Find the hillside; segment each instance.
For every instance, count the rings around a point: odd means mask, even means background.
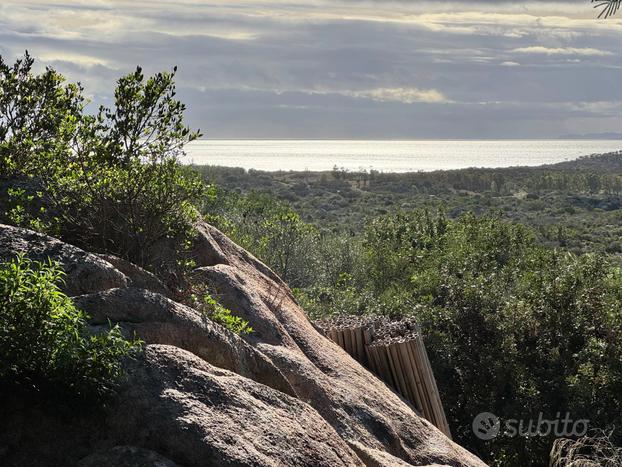
[[[470,211],[480,214],[500,212],[504,218],[536,227],[542,242],[551,246],[564,246],[576,252],[595,251],[613,253],[622,252],[622,244],[618,241],[622,231],[619,226],[622,188],[622,154],[612,153],[586,157],[549,166],[490,169],[468,169],[448,171],[409,173],[350,172],[338,170],[330,172],[265,172],[232,168],[205,166],[196,167],[207,180],[238,194],[265,193],[290,205],[304,220],[325,230],[359,233],[369,220],[388,213],[423,208],[444,208],[452,219]]]
[[[503,421],[557,419],[565,412],[607,435],[609,443],[619,445],[622,397],[622,210],[622,175],[617,154],[588,158],[560,166],[399,174],[372,172],[263,172],[183,165],[184,146],[202,135],[184,123],[185,104],[176,99],[175,69],[146,76],[140,67],[119,79],[110,106],[87,112],[88,97],[80,84],[70,82],[52,68],[36,66],[27,52],[12,65],[0,62],[0,217],[0,410],[6,430],[0,431],[0,465],[154,466],[253,465],[483,465],[469,451],[493,465],[547,466],[552,447],[581,436],[580,432],[496,433],[492,438],[479,436],[490,424],[490,412]],[[385,323],[353,327],[333,343],[318,332],[324,322]],[[383,378],[395,392],[342,351],[342,346]],[[407,400],[454,441],[419,417]]]
[[[204,317],[199,311],[173,300],[173,294],[152,275],[123,260],[109,256],[104,259],[50,237],[23,229],[0,224],[0,258],[9,259],[20,253],[35,259],[51,258],[61,263],[67,272],[64,289],[89,316],[92,333],[109,324],[118,324],[126,335],[136,334],[145,342],[144,351],[124,364],[127,375],[117,394],[103,407],[74,407],[61,401],[52,405],[26,392],[14,392],[3,398],[0,408],[5,426],[12,430],[0,432],[0,464],[5,465],[77,465],[81,466],[134,465],[199,466],[248,465],[371,465],[375,466],[426,465],[478,466],[483,464],[420,417],[393,392],[339,348],[316,331],[294,299],[287,285],[264,265],[212,227],[202,223],[194,240],[193,256],[198,264],[193,273],[195,283],[207,283],[216,288],[222,303],[250,322],[255,331],[241,338]]]
[[[555,169],[586,170],[592,170],[600,172],[611,172],[618,173],[622,172],[622,152],[612,152],[614,153],[589,155],[570,161],[566,161],[544,167]]]

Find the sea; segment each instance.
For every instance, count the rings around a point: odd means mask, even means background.
[[[409,172],[459,169],[475,167],[492,168],[519,166],[535,166],[573,160],[583,156],[622,150],[622,140],[318,140],[212,140],[206,139],[192,142],[186,146],[185,162],[200,165],[212,165],[269,171],[329,171],[335,168],[352,171]]]

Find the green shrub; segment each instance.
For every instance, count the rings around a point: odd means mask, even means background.
[[[239,317],[234,315],[232,311],[222,305],[207,292],[203,292],[200,296],[192,295],[191,305],[204,314],[211,320],[221,325],[230,331],[236,334],[248,334],[253,332],[253,328],[249,326],[249,322]]]
[[[236,242],[254,254],[271,268],[293,288],[306,288],[314,286],[331,286],[338,282],[342,273],[357,273],[357,282],[361,274],[365,275],[359,266],[362,257],[361,242],[351,236],[336,234],[318,228],[305,221],[287,204],[266,193],[253,192],[246,195],[239,195],[233,192],[217,188],[212,191],[212,196],[203,204],[206,220],[220,229]]]
[[[301,219],[299,215],[286,204],[265,193],[252,193],[246,196],[239,196],[219,190],[216,196],[204,205],[207,214],[206,219],[222,230],[240,245],[249,250],[268,265],[292,287],[306,286],[317,280],[318,264],[317,252],[320,247],[320,238],[318,230]]]
[[[162,260],[156,245],[168,238],[181,245],[190,235],[197,213],[196,207],[205,194],[205,188],[198,176],[180,164],[179,158],[186,143],[200,136],[199,132],[193,132],[183,124],[184,105],[175,98],[174,72],[157,74],[147,79],[139,68],[134,72],[120,79],[115,92],[114,108],[110,109],[102,107],[96,117],[84,116],[77,134],[70,164],[50,186],[51,195],[60,205],[58,210],[66,235],[89,248],[111,252],[142,266],[149,266],[157,270]]]
[[[0,177],[20,176],[46,170],[51,161],[51,155],[61,150],[67,149],[83,110],[85,102],[80,85],[66,83],[64,77],[49,67],[36,76],[31,72],[35,60],[26,53],[24,57],[9,66],[0,55]]]
[[[500,465],[539,465],[544,462],[553,440],[549,437],[513,438],[501,437],[483,442],[473,435],[471,424],[477,413],[491,411],[503,419],[537,419],[539,411],[550,418],[569,412],[575,419],[589,419],[592,427],[610,428],[622,422],[619,412],[610,409],[622,405],[622,293],[622,273],[603,256],[592,254],[579,256],[539,245],[533,232],[524,226],[506,222],[495,216],[476,217],[469,214],[449,222],[442,216],[420,211],[376,220],[368,229],[366,246],[370,273],[370,285],[379,297],[406,295],[426,334],[426,343],[453,433],[458,441],[490,462]]]
[[[185,106],[175,98],[174,71],[146,78],[140,69],[118,80],[113,108],[101,107],[94,116],[86,112],[82,87],[65,83],[63,77],[50,68],[38,75],[32,72],[33,60],[27,55],[10,67],[0,59],[0,182],[4,182],[7,209],[0,213],[1,220],[51,233],[88,250],[112,253],[158,272],[174,266],[174,259],[161,257],[161,243],[170,240],[171,245],[186,245],[197,217],[197,208],[205,194],[205,187],[199,177],[180,163],[184,145],[201,136],[184,125]]]
[[[87,317],[84,312],[76,308],[70,299],[60,291],[58,285],[62,281],[63,273],[55,263],[38,263],[19,257],[15,260],[0,264],[0,381],[5,385],[17,385],[41,391],[59,391],[63,394],[80,398],[105,395],[111,392],[122,375],[121,361],[138,347],[139,343],[125,340],[116,326],[104,333],[93,335],[86,333]]]
[[[499,437],[485,442],[473,436],[472,421],[478,413],[489,411],[504,419],[536,420],[541,411],[546,419],[569,412],[573,419],[590,419],[590,427],[611,428],[622,423],[621,413],[610,408],[622,406],[622,272],[601,255],[579,255],[542,246],[532,229],[492,216],[463,215],[455,220],[449,220],[441,213],[419,210],[380,217],[369,223],[365,232],[363,274],[345,275],[332,284],[296,290],[297,298],[312,318],[335,314],[416,315],[425,334],[425,340],[454,439],[493,465],[544,465],[554,437]],[[611,440],[619,443],[622,438],[616,431]]]

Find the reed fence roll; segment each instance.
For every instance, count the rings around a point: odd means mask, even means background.
[[[451,433],[445,414],[436,382],[417,322],[411,318],[392,320],[385,317],[369,316],[339,316],[321,320],[315,322],[316,327],[334,342],[339,345],[354,358],[374,373],[411,405],[425,418],[451,438]]]

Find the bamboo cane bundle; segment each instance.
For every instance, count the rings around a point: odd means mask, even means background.
[[[382,364],[381,359],[376,349],[369,346],[368,345],[367,350],[369,355],[370,365],[373,372],[381,379],[385,382],[385,375],[382,369]]]
[[[421,388],[422,410],[425,417],[434,424],[437,425],[437,419],[434,407],[434,396],[430,394],[429,390],[430,386],[429,375],[425,369],[421,352],[419,345],[418,347],[419,336],[416,336],[409,341],[410,352],[413,356],[414,368],[420,382]]]
[[[369,347],[372,341],[372,330],[368,328],[363,328],[363,343],[365,355],[368,363],[368,367],[378,376],[377,368],[371,368],[376,365],[372,361],[370,352]]]
[[[339,345],[354,358],[362,364],[367,365],[369,360],[365,346],[372,341],[374,332],[387,322],[387,319],[383,317],[367,316],[338,316],[317,321],[313,324],[325,335]],[[368,332],[364,337],[364,330]]]
[[[391,366],[386,346],[369,345],[369,349],[374,357],[378,370],[376,374],[390,387],[394,389],[397,388],[395,380],[393,374],[391,370]]]
[[[409,392],[407,387],[406,378],[406,370],[405,366],[401,360],[399,351],[398,344],[394,339],[392,341],[388,348],[391,357],[394,363],[396,369],[397,375],[397,382],[400,393],[404,398],[413,401],[409,397]]]
[[[391,361],[389,352],[387,346],[377,346],[377,352],[381,359],[382,367],[385,371],[386,379],[389,385],[395,389],[397,389],[397,380],[395,374],[391,370]]]
[[[417,362],[418,360],[417,355],[418,355],[417,351],[413,347],[414,345],[412,341],[413,337],[406,341],[405,348],[408,353],[413,364],[412,366],[413,376],[419,397],[419,406],[422,413],[426,412],[428,418],[430,413],[427,394],[426,393],[426,389],[424,385],[424,377]]]
[[[415,388],[412,382],[413,374],[412,362],[407,354],[404,354],[402,346],[404,339],[399,337],[396,342],[392,346],[399,362],[402,374],[402,378],[404,386],[404,397],[420,411],[416,403],[418,396],[415,392]]]
[[[385,340],[386,344],[382,346],[377,347],[380,354],[384,354],[387,363],[390,371],[394,387],[396,391],[401,393],[399,385],[398,377],[398,373],[399,369],[397,368],[394,360],[390,350],[390,340]]]
[[[351,355],[352,355],[352,351],[350,337],[350,333],[348,328],[343,328],[342,330],[344,342],[344,349]]]
[[[420,381],[417,382],[418,377],[412,356],[409,350],[408,340],[402,340],[399,344],[400,357],[405,366],[405,374],[409,391],[409,398],[413,403],[419,413],[422,413],[422,391]]]
[[[399,373],[400,369],[396,366],[396,362],[391,354],[390,345],[386,345],[384,346],[379,346],[378,349],[380,353],[386,355],[386,360],[388,364],[394,389],[399,393],[402,394],[399,378]]]
[[[365,341],[364,332],[362,326],[355,329],[357,345],[357,356],[358,356],[357,360],[365,365],[367,364],[367,357],[365,349]]]
[[[386,353],[386,349],[376,347],[371,348],[377,362],[378,371],[382,379],[386,384],[392,388],[396,388],[394,383]]]
[[[341,347],[345,349],[345,341],[342,328],[337,330],[338,343]]]
[[[421,355],[430,386],[427,391],[434,400],[434,404],[436,412],[437,422],[436,426],[444,432],[447,436],[451,438],[451,433],[442,404],[436,381],[434,377],[432,368],[423,343],[423,339],[418,339],[418,345],[420,348]]]
[[[349,354],[375,374],[413,406],[421,415],[450,437],[452,437],[443,408],[437,386],[418,325],[415,319],[407,318],[392,321],[385,317],[363,316],[337,316],[315,322],[316,327],[326,336],[343,348]]]

